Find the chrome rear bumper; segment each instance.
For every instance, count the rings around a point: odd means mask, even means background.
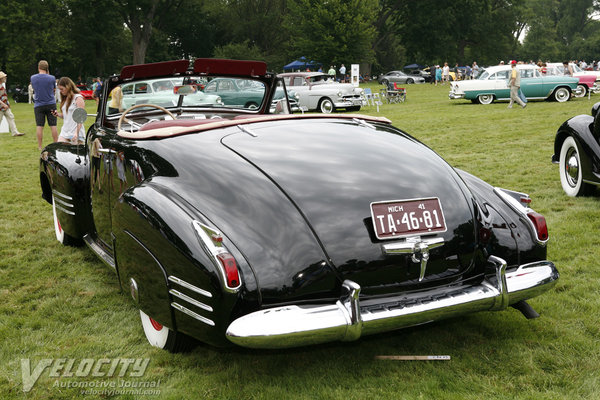
[[[424,292],[395,296],[382,299],[359,301],[360,285],[346,279],[342,285],[348,290],[348,296],[330,305],[320,305],[286,306],[263,310],[248,314],[233,321],[227,329],[226,336],[232,342],[240,346],[254,348],[287,348],[334,341],[352,341],[362,336],[383,332],[477,311],[505,309],[511,304],[539,295],[554,286],[560,275],[552,262],[544,261],[523,265],[518,268],[507,272],[505,260],[492,256],[488,259],[494,267],[494,272],[478,285],[459,285],[434,289]]]

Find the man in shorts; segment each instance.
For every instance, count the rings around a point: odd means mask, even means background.
[[[49,66],[47,61],[41,60],[38,64],[38,74],[32,75],[31,80],[35,95],[34,98],[34,111],[36,122],[36,132],[39,150],[42,150],[43,129],[46,121],[50,127],[54,143],[58,140],[57,122],[57,118],[53,115],[52,111],[56,110],[56,102],[55,97],[56,81],[54,76],[49,74]]]

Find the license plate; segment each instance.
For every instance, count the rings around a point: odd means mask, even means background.
[[[425,198],[423,199],[400,200],[376,202],[371,203],[371,211],[374,229],[377,238],[381,240],[392,239],[423,234],[442,232],[447,230],[443,213],[440,202],[438,198]]]

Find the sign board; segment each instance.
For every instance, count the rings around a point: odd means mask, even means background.
[[[351,82],[355,87],[359,87],[359,75],[360,77],[359,68],[359,64],[352,64],[351,67]]]

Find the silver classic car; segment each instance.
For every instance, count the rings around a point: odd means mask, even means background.
[[[292,72],[277,75],[284,80],[286,87],[294,90],[298,97],[299,107],[309,110],[318,110],[323,113],[330,113],[340,108],[344,108],[348,111],[358,111],[363,104],[362,95],[363,90],[355,87],[351,84],[347,83],[339,83],[334,81],[331,76],[318,72]]]

